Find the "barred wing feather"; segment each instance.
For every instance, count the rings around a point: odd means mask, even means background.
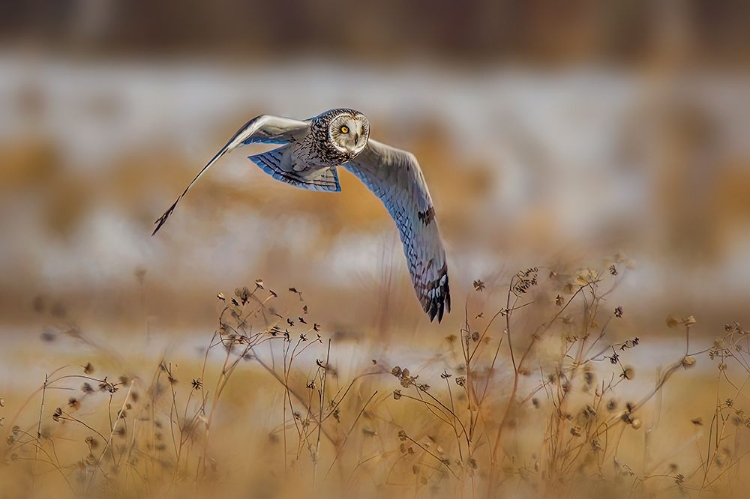
[[[219,152],[205,165],[177,199],[155,223],[156,227],[151,236],[156,234],[172,213],[181,199],[185,196],[196,181],[222,156],[238,147],[254,143],[287,144],[293,140],[295,136],[306,133],[309,128],[309,123],[292,119],[268,115],[262,115],[252,119],[242,126]]]
[[[367,148],[355,158],[342,166],[359,178],[383,203],[398,227],[413,285],[424,310],[432,321],[436,316],[440,322],[445,311],[450,312],[450,297],[446,258],[437,226],[433,204],[420,167],[413,154],[390,147],[369,139]]]

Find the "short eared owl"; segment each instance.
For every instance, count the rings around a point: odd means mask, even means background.
[[[436,316],[440,322],[445,311],[450,311],[450,298],[446,259],[435,218],[435,211],[421,169],[414,155],[369,139],[370,125],[365,115],[350,109],[334,109],[304,121],[266,115],[262,115],[247,122],[207,164],[166,212],[156,222],[155,234],[167,220],[180,200],[207,169],[223,155],[240,146],[256,143],[279,144],[284,146],[248,157],[264,171],[276,179],[303,189],[335,192],[340,190],[337,166],[342,166],[361,180],[383,203],[398,227],[414,288],[424,310],[432,321]]]

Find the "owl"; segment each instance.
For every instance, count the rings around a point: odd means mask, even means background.
[[[268,115],[262,115],[247,121],[203,168],[177,199],[157,221],[152,235],[156,234],[194,183],[222,156],[239,147],[250,144],[275,144],[281,147],[248,158],[275,179],[302,189],[318,191],[339,192],[340,188],[337,167],[343,167],[364,183],[382,202],[398,228],[413,286],[423,309],[432,321],[436,317],[440,323],[445,312],[450,312],[450,295],[447,263],[436,220],[434,207],[420,167],[414,155],[370,139],[370,125],[368,119],[358,111],[343,108],[330,110],[304,121]]]

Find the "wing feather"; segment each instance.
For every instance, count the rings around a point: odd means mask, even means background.
[[[205,165],[175,201],[160,218],[155,221],[156,227],[151,235],[155,235],[168,219],[180,201],[195,183],[220,157],[238,147],[253,143],[288,144],[296,136],[309,130],[309,122],[268,115],[262,115],[252,119],[240,128],[221,150]]]
[[[435,212],[429,192],[419,165],[413,154],[390,147],[369,139],[367,148],[355,158],[342,166],[359,178],[383,203],[398,227],[414,288],[424,310],[432,320],[437,316],[439,323],[445,311],[450,312],[450,296],[446,258],[435,217]]]
[[[306,190],[336,192],[341,191],[336,167],[308,167],[300,172],[294,169],[294,161],[290,156],[290,144],[261,154],[248,157],[265,172],[275,179],[293,186]]]

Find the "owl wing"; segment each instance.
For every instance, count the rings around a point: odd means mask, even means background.
[[[185,195],[199,178],[222,156],[238,147],[254,143],[287,144],[297,137],[309,131],[309,122],[268,115],[261,115],[249,121],[239,129],[227,143],[202,169],[165,213],[155,222],[156,227],[151,236],[156,234],[172,213],[178,203]]]
[[[446,258],[435,218],[435,213],[431,198],[420,167],[414,155],[369,139],[366,149],[352,160],[342,166],[359,178],[383,203],[398,227],[413,285],[424,310],[432,321],[436,315],[440,323],[445,310],[450,312],[450,297]]]

